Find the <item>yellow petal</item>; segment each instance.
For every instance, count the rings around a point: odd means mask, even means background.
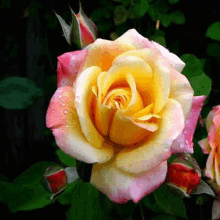
[[[111,124],[112,118],[115,111],[116,110],[112,107],[109,107],[101,104],[101,103],[97,97],[95,98],[94,99],[94,114],[95,124],[97,129],[103,136],[107,136],[108,135]]]
[[[104,80],[107,74],[107,72],[101,72],[98,77],[97,79],[98,93],[98,98],[101,103],[101,101],[102,87],[104,83]]]
[[[113,118],[111,128],[109,133],[109,137],[111,141],[117,144],[121,145],[126,146],[138,143],[140,141],[148,136],[150,132],[136,125],[130,120],[128,118],[124,117],[123,116],[120,110],[117,110]]]
[[[170,76],[170,94],[169,98],[175,99],[177,101],[181,104],[183,111],[185,119],[186,120],[188,115],[189,115],[191,108],[194,92],[188,80],[185,76],[173,69],[171,69]]]
[[[127,81],[131,89],[132,95],[131,99],[129,104],[125,110],[122,110],[122,113],[124,116],[128,116],[133,114],[143,109],[143,104],[142,99],[140,95],[137,90],[135,80],[133,76],[129,73],[127,73],[126,76]]]
[[[154,49],[150,49],[146,48],[148,49],[144,49],[129,51],[125,52],[117,57],[117,59],[124,59],[128,56],[133,56],[138,57],[145,61],[148,65],[150,65],[153,75],[153,81],[150,82],[151,84],[150,88],[152,88],[152,92],[150,89],[151,98],[151,102],[147,104],[154,103],[154,113],[156,114],[161,111],[164,106],[166,103],[169,97],[170,87],[170,67],[168,62],[161,54],[159,50]],[[144,86],[144,82],[142,78],[142,82],[141,91]],[[139,89],[139,82],[136,81],[137,86]],[[140,93],[141,95],[143,94],[142,99],[145,100],[144,94]],[[144,92],[148,92],[149,94],[149,91]]]
[[[96,81],[98,76],[101,72],[101,68],[97,67],[90,67],[81,73],[80,77],[76,80],[75,93],[75,104],[78,115],[82,130],[85,136],[89,143],[95,147],[100,148],[102,147],[102,143],[104,139],[99,133],[96,129],[91,119],[92,118],[91,111],[92,99],[94,95],[92,92],[92,87],[96,86]]]
[[[153,109],[153,103],[150,104],[143,109],[136,113],[131,116],[136,118],[140,117],[143,117],[141,116],[147,115],[151,113]]]
[[[170,68],[168,62],[164,59],[159,59],[155,61],[154,70],[153,68],[154,74],[154,78],[153,76],[154,81],[153,88],[153,92],[155,100],[154,101],[154,111],[152,111],[156,114],[160,112],[163,108],[167,101],[169,97],[170,89],[170,77],[169,72],[170,74]]]
[[[140,121],[144,120],[142,121],[148,120],[154,117],[155,118],[161,118],[161,116],[160,115],[152,114],[147,114],[149,115],[145,115],[137,118],[137,120],[142,120]]]
[[[54,95],[51,100],[47,113],[47,127],[51,128],[56,140],[57,145],[66,153],[77,159],[86,163],[96,163],[94,162],[102,163],[108,161],[113,156],[114,152],[112,145],[109,143],[104,142],[102,148],[98,149],[91,145],[87,140],[82,132],[81,127],[74,104],[74,94],[72,91],[72,87],[68,86],[64,86],[57,89]]]
[[[145,99],[148,103],[149,105],[151,100],[152,78],[152,72],[151,68],[144,60],[134,56],[120,57],[119,55],[114,61],[112,66],[109,70],[104,82],[103,89],[103,94],[101,95],[105,96],[110,87],[116,83],[126,81],[126,74],[129,72],[134,78],[136,83],[137,89],[140,93],[140,95],[146,95]]]
[[[87,47],[87,53],[79,72],[81,73],[84,70],[89,67],[94,66],[98,66],[103,70],[101,71],[106,71],[110,68],[115,57],[116,57],[120,54],[126,51],[133,50],[136,48],[130,44],[122,42],[110,41],[109,40],[97,39],[95,42]]]
[[[116,160],[116,165],[121,169],[125,171],[133,173],[137,173],[149,170],[159,165],[162,161],[166,160],[170,157],[171,153],[170,149],[173,141],[180,135],[184,127],[184,117],[181,106],[176,100],[169,99],[166,104],[162,112],[161,113],[161,117],[159,125],[159,129],[149,137],[147,141],[136,148],[130,149],[124,149],[117,155]]]

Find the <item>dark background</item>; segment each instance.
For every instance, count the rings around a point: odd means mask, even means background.
[[[45,117],[49,101],[56,89],[56,72],[57,56],[77,48],[69,46],[62,35],[62,31],[54,14],[54,10],[59,14],[65,14],[70,17],[68,5],[70,5],[75,12],[78,13],[78,1],[58,0],[15,1],[5,0],[2,3],[0,15],[1,45],[0,61],[1,71],[1,80],[13,76],[27,77],[35,82],[38,87],[43,89],[45,95],[27,109],[21,110],[11,110],[0,107],[0,121],[2,126],[1,137],[0,172],[6,176],[10,182],[11,181],[31,166],[40,161],[58,161],[55,153],[54,138],[46,128],[45,121]],[[205,58],[208,60],[205,67],[209,76],[213,81],[212,89],[220,89],[220,65],[219,60],[208,56],[206,52],[206,46],[211,40],[205,37],[206,29],[214,22],[220,20],[220,1],[215,0],[207,1],[198,1],[182,0],[171,8],[181,10],[184,14],[186,19],[186,23],[182,25],[177,25],[173,24],[166,28],[161,25],[160,29],[165,31],[167,46],[171,45],[176,41],[179,45],[178,56],[188,53],[194,54],[199,58]],[[19,217],[22,219],[36,219],[40,217],[47,218],[49,214],[53,219],[65,219],[65,211],[69,208],[56,203],[43,209],[12,214],[11,215],[6,206],[2,205],[3,209],[1,216],[7,215],[10,220]],[[149,20],[151,26],[156,24],[150,20],[148,14],[141,21],[141,28],[139,31],[137,22],[126,22],[127,29],[136,28],[140,33],[149,27]],[[81,0],[84,11],[90,17],[93,11],[102,4],[97,0],[89,1]],[[114,23],[108,31],[99,33],[99,38],[109,39],[110,33],[116,30]],[[213,106],[219,104],[218,94],[211,92],[209,104]],[[27,15],[27,8],[31,6],[33,10],[32,14]],[[192,214],[192,219],[197,219],[197,217]],[[51,22],[47,22],[50,17]],[[195,214],[197,210],[193,210]]]

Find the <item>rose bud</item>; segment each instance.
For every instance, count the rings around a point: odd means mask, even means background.
[[[196,161],[188,154],[186,155],[182,155],[174,159],[171,164],[168,165],[167,182],[167,183],[171,188],[174,191],[178,194],[184,197],[189,197],[189,195],[192,191],[196,189],[199,184],[201,180],[201,172],[199,167]]]
[[[48,167],[45,172],[43,176],[44,178],[44,185],[47,190],[54,194],[58,194],[59,193],[65,189],[67,185],[67,176],[65,171],[62,167],[55,165],[51,165],[53,166]]]
[[[67,41],[70,45],[74,44],[80,49],[82,49],[96,40],[97,36],[97,28],[95,24],[90,20],[84,12],[80,2],[80,5],[79,3],[80,9],[78,14],[75,14],[71,8],[70,8],[72,16],[72,24],[70,25],[66,24],[66,23],[57,13],[56,15],[62,27],[64,34],[65,37]]]

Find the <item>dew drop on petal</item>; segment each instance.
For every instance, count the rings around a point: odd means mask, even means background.
[[[181,143],[180,146],[181,149],[185,146]]]
[[[62,106],[65,106],[64,102],[63,104],[62,102]]]
[[[59,98],[62,98],[62,95],[59,95]]]
[[[67,114],[67,110],[65,108],[64,113],[65,114]]]
[[[186,144],[189,144],[189,142],[186,138]]]

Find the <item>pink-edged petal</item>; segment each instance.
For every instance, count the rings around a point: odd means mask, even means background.
[[[194,96],[193,99],[191,110],[186,121],[185,122],[185,127],[183,131],[173,143],[172,146],[172,152],[173,154],[178,153],[193,153],[193,143],[192,141],[194,133],[197,123],[202,107],[206,97],[204,96]]]
[[[62,55],[58,57],[57,77],[57,81],[58,87],[69,85],[72,86],[77,76],[79,69],[86,54],[86,50],[78,50],[80,51],[69,52]]]
[[[57,145],[66,153],[71,156],[77,159],[87,163],[91,163],[98,162],[100,163],[108,161],[113,155],[113,149],[111,145],[104,142],[102,146],[102,149],[98,149],[89,144],[82,132],[78,117],[76,111],[74,104],[74,96],[71,85],[65,87],[61,87],[57,89],[51,100],[47,111],[46,120],[46,126],[51,129],[56,140]]]
[[[172,53],[167,49],[161,45],[153,41],[152,42],[153,46],[160,50],[161,54],[167,59],[172,67],[177,71],[181,72],[185,66],[186,64],[176,55]]]
[[[184,118],[181,106],[177,101],[173,99],[169,99],[167,103],[161,113],[161,118],[159,124],[159,129],[142,144],[134,148],[129,149],[129,148],[121,150],[119,154],[117,155],[116,160],[116,165],[121,169],[127,172],[134,173],[139,173],[144,171],[148,171],[159,165],[161,163],[169,158],[171,154],[171,147],[172,143],[179,135],[182,131],[184,127]]]
[[[207,138],[205,138],[199,141],[198,142],[198,143],[202,149],[204,154],[209,154],[211,150],[211,149],[207,140]]]
[[[215,116],[220,114],[220,105],[213,107],[211,111],[209,113],[206,119],[206,128],[208,132],[210,128],[213,124],[213,119]]]
[[[104,139],[99,133],[94,125],[93,121],[92,120],[92,102],[94,95],[93,91],[92,93],[92,88],[96,85],[96,81],[98,76],[101,72],[101,68],[96,66],[92,66],[83,71],[77,79],[76,81],[75,92],[75,105],[80,123],[82,131],[89,143],[93,146],[97,148],[101,148],[104,141]]]
[[[158,166],[147,172],[138,174],[136,175],[132,175],[128,173],[120,171],[114,163],[110,161],[104,164],[94,164],[91,177],[91,184],[98,188],[102,192],[108,196],[111,201],[118,203],[123,204],[130,200],[133,200],[133,202],[137,203],[145,196],[158,188],[164,181],[166,177],[167,169],[167,162],[165,161]]]
[[[141,35],[134,29],[130,29],[117,39],[114,41],[121,42],[125,42],[131,44],[137,49],[148,48],[152,47],[152,43],[146,38],[145,38]]]
[[[205,175],[209,178],[213,180],[214,178],[214,157],[215,153],[214,150],[211,150],[211,153],[210,153],[206,162]]]
[[[187,78],[182,74],[175,70],[176,69],[171,68],[170,71],[170,91],[169,98],[175,99],[177,101],[181,104],[185,119],[187,119],[188,116],[190,112],[192,104],[194,92]]]

